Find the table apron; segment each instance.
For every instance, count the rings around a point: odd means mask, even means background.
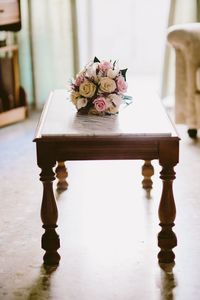
[[[89,142],[81,143],[77,142],[67,143],[61,143],[56,146],[56,159],[65,161],[66,160],[105,160],[128,159],[154,159],[158,158],[158,142],[143,142],[138,143],[129,141],[125,143],[123,142],[119,143],[109,142],[102,143],[94,142],[96,143]]]

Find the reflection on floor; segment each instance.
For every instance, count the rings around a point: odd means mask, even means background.
[[[155,173],[153,180],[154,184],[151,194],[147,197],[141,186],[141,171],[142,161],[128,161],[68,162],[69,180],[69,189],[61,194],[56,193],[59,212],[58,232],[61,240],[61,247],[59,251],[62,258],[58,268],[45,270],[42,265],[42,259],[43,251],[40,247],[40,238],[43,232],[40,219],[40,208],[42,193],[42,186],[39,180],[39,169],[36,165],[35,146],[32,141],[38,115],[34,113],[29,120],[0,130],[1,181],[0,198],[0,226],[1,230],[0,239],[0,299],[12,300],[19,299],[88,300],[139,300],[175,299],[186,300],[190,299],[195,300],[200,299],[200,262],[199,258],[200,248],[199,238],[200,226],[200,204],[199,200],[200,188],[199,182],[200,166],[200,140],[195,142],[187,137],[185,126],[177,126],[182,139],[180,150],[180,164],[176,167],[177,178],[174,182],[174,191],[177,207],[176,225],[174,229],[178,238],[178,245],[175,249],[176,257],[176,266],[172,269],[161,269],[157,263],[157,234],[160,229],[158,223],[157,211],[161,192],[161,182],[159,178],[160,167],[154,161]]]

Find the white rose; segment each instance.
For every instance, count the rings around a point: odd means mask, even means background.
[[[86,98],[79,98],[76,103],[76,106],[78,110],[81,109],[81,108],[86,106],[88,102]]]
[[[102,77],[100,80],[100,88],[103,92],[110,93],[114,92],[116,88],[116,84],[114,80],[108,77]]]
[[[113,79],[114,78],[118,75],[119,71],[119,69],[116,69],[112,70],[114,69],[109,69],[107,72],[107,76]]]
[[[93,63],[92,65],[87,68],[86,72],[86,76],[90,78],[94,77],[92,78],[96,79],[97,75],[96,73],[98,65],[98,63]]]
[[[114,106],[118,107],[117,108],[121,105],[122,101],[122,97],[116,94],[112,94],[107,97],[110,101],[110,102],[114,104]]]

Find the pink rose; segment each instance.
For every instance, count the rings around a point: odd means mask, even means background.
[[[84,80],[84,76],[85,75],[81,74],[77,76],[74,83],[76,86],[80,86],[80,85]]]
[[[125,81],[123,76],[119,76],[117,80],[117,87],[119,92],[124,93],[127,91],[127,83]]]
[[[110,62],[106,61],[102,61],[99,65],[99,69],[103,72],[107,71],[108,69],[112,69],[112,64]]]
[[[95,108],[98,112],[102,112],[106,110],[107,106],[106,99],[103,97],[99,97],[97,98],[93,101]]]

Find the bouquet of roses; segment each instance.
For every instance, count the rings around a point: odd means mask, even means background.
[[[70,97],[72,102],[76,107],[77,111],[84,114],[94,114],[98,115],[113,114],[119,113],[118,112],[119,107],[124,97],[124,93],[127,91],[126,74],[127,69],[120,70],[116,61],[100,61],[96,56],[93,61],[86,65],[84,69],[77,74],[75,79],[71,81],[70,88]]]

